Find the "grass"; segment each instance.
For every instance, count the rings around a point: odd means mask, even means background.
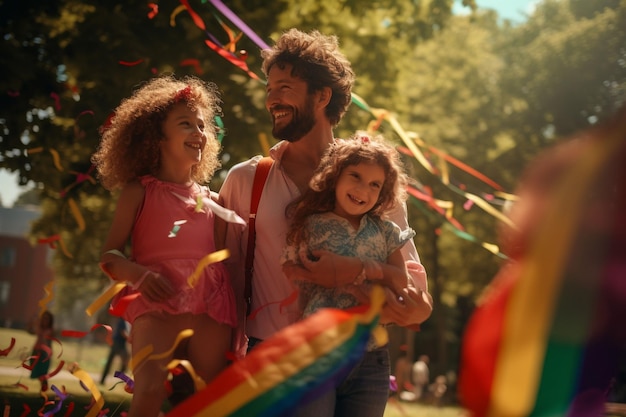
[[[30,355],[35,338],[32,334],[19,330],[0,328],[0,350],[8,348],[11,338],[15,338],[16,343],[8,356],[0,357],[0,406],[9,407],[10,411],[2,417],[23,417],[26,405],[31,411],[26,415],[37,415],[38,410],[49,411],[58,405],[58,401],[42,409],[46,400],[39,392],[39,381],[29,379],[30,372],[21,366],[22,361]],[[70,402],[74,403],[74,409],[68,416],[84,416],[91,401],[91,393],[84,390],[81,386],[79,380],[67,371],[68,364],[76,363],[97,382],[109,351],[108,345],[101,343],[89,343],[79,339],[65,338],[60,346],[56,341],[52,343],[53,355],[50,370],[54,370],[61,360],[65,361],[64,370],[50,379],[50,384],[66,391],[70,396],[63,404],[61,410],[54,416],[66,416]],[[386,408],[384,417],[463,417],[462,409],[453,407],[435,407],[404,402],[399,403],[392,397]],[[107,390],[119,380],[112,378],[112,370],[106,386],[97,385],[105,401],[104,409],[109,409],[107,417],[121,417],[124,411],[128,411],[131,396],[124,391],[121,383],[112,390]],[[53,401],[54,394],[49,389],[48,394]]]
[[[44,406],[46,399],[39,391],[40,387],[38,380],[29,378],[30,372],[20,365],[30,355],[36,336],[20,330],[0,328],[0,350],[5,349],[9,346],[12,337],[17,341],[7,356],[0,357],[0,406],[9,408],[8,414],[2,416],[19,417],[26,415],[37,415],[38,410],[49,411],[57,406],[58,402]],[[49,384],[69,394],[68,400],[63,401],[61,410],[54,415],[64,416],[72,402],[74,409],[70,415],[75,416],[87,415],[87,408],[92,400],[92,394],[83,389],[79,380],[68,371],[68,365],[75,363],[88,373],[95,382],[99,382],[102,369],[109,351],[108,345],[104,344],[89,343],[79,339],[64,339],[61,345],[55,342],[52,343],[53,355],[49,371],[55,370],[61,361],[65,362],[63,370],[49,380]],[[109,390],[118,380],[112,377],[112,370],[105,386],[96,385],[105,400],[103,409],[109,408],[108,417],[121,416],[123,411],[127,411],[130,404],[131,395],[125,392],[122,384],[116,385],[110,392]],[[53,391],[47,390],[49,400],[53,401],[55,396]],[[26,408],[31,409],[29,413],[24,414]]]
[[[395,398],[391,398],[388,402],[385,410],[384,417],[467,417],[467,413],[462,408],[450,406],[446,406],[438,407],[414,403],[400,402],[396,401]]]

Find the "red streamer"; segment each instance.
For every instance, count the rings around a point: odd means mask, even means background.
[[[195,24],[201,29],[206,32],[206,26],[202,18],[192,9],[187,0],[180,0],[181,4],[183,4],[187,10]]]
[[[105,329],[107,332],[106,340],[109,345],[112,345],[112,330],[111,326],[103,324],[96,324],[91,327],[89,332],[84,331],[68,330],[62,330],[61,335],[66,337],[70,337],[81,338],[85,336],[97,328],[101,327]]]
[[[233,64],[247,72],[252,78],[260,81],[260,79],[254,72],[250,71],[246,63],[243,59],[239,58],[223,48],[218,46],[206,38],[205,42],[210,48],[216,52],[221,56],[229,61]]]
[[[132,62],[120,60],[119,63],[120,64],[126,66],[135,66],[143,62],[145,60],[141,59],[138,59],[140,60],[132,61]]]
[[[499,191],[503,191],[503,188],[498,184],[483,174],[462,162],[432,146],[428,146],[428,149],[432,152],[446,160],[448,162],[466,172]],[[406,147],[398,146],[397,149],[401,152],[405,154],[410,156],[414,156],[412,152]]]
[[[148,3],[148,7],[149,6],[151,10],[148,14],[148,18],[151,19],[153,19],[158,13],[158,5],[155,3]]]
[[[9,347],[0,351],[0,356],[8,356],[8,355],[15,345],[16,341],[16,339],[12,337],[10,343]]]
[[[54,99],[55,103],[55,110],[58,111],[61,109],[60,98],[58,94],[54,92],[52,92],[51,94],[50,92],[50,97],[52,97]]]
[[[198,59],[186,59],[180,62],[181,67],[182,66],[193,66],[196,73],[196,74],[201,75],[203,74],[203,71],[201,67]]]
[[[29,406],[27,404],[23,404],[24,410],[20,417],[27,417],[29,414],[31,410]]]

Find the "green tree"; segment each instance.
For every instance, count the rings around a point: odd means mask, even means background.
[[[609,0],[592,2],[547,0],[539,5],[526,24],[511,30],[502,46],[502,55],[506,63],[507,71],[503,74],[502,89],[509,97],[505,110],[508,116],[503,121],[509,125],[517,146],[507,158],[525,161],[556,140],[580,130],[610,115],[626,101],[626,2]]]

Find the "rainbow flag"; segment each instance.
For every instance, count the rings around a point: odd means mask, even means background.
[[[626,129],[618,124],[617,131],[609,129],[592,131],[599,137],[586,138],[585,147],[553,195],[553,199],[525,258],[505,265],[488,290],[484,302],[478,307],[470,320],[464,336],[459,384],[459,393],[462,403],[475,417],[561,416],[574,417],[602,416],[611,379],[616,373],[620,351],[626,347],[626,199]]]
[[[256,347],[243,359],[232,364],[208,385],[168,413],[166,417],[272,416],[291,415],[295,407],[304,404],[338,385],[346,374],[363,356],[368,341],[373,334],[379,344],[385,344],[387,335],[383,328],[377,326],[380,311],[384,302],[383,288],[375,287],[372,292],[371,305],[354,310],[324,309],[309,317],[282,330]]]

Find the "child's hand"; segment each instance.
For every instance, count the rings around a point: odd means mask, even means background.
[[[139,286],[138,289],[142,294],[145,297],[150,301],[159,302],[169,299],[175,294],[175,291],[168,279],[157,273],[149,272]]]
[[[429,317],[432,311],[432,298],[429,293],[413,286],[410,286],[402,290],[399,297],[394,296],[390,297],[386,292],[386,301],[381,318],[381,323],[394,323],[404,327],[412,326],[423,322]]]
[[[353,294],[361,304],[369,304],[371,301],[371,292],[372,284],[381,285],[385,293],[385,297],[387,304],[390,300],[394,300],[396,303],[403,304],[403,289],[399,291],[395,291],[390,287],[385,285],[378,282],[374,282],[369,284],[356,286],[352,291],[355,293]]]
[[[333,288],[337,286],[337,280],[335,262],[339,256],[325,250],[318,250],[312,253],[306,250],[300,250],[299,256],[302,267],[299,275],[302,279],[316,283],[327,288]]]

